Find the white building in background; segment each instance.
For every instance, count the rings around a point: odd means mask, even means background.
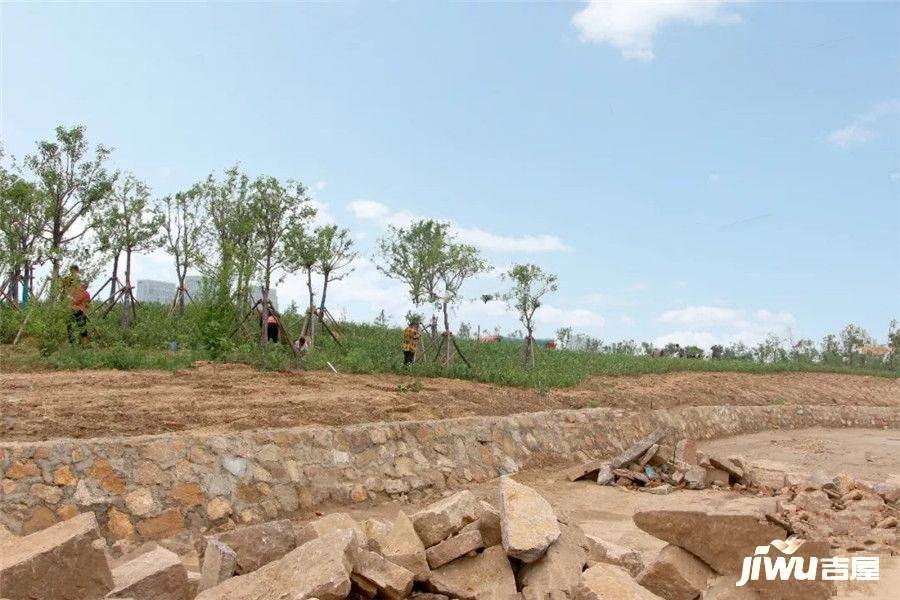
[[[153,302],[165,304],[169,304],[173,301],[177,287],[176,284],[168,282],[155,280],[138,280],[136,287],[136,297],[139,302]]]
[[[138,280],[136,288],[137,301],[142,302],[153,302],[165,304],[169,304],[173,301],[177,288],[175,283],[153,280]],[[185,278],[185,286],[191,298],[198,299],[202,293],[202,276],[190,275]],[[261,298],[261,289],[257,286],[251,289],[253,303]],[[270,299],[275,309],[278,309],[277,293],[275,289],[270,289]]]

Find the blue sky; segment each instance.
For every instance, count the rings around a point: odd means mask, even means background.
[[[769,331],[817,339],[852,320],[883,340],[890,319],[900,314],[900,3],[674,3],[664,4],[347,2],[340,4],[3,4],[0,132],[6,152],[21,157],[58,124],[85,124],[90,138],[116,147],[112,163],[147,180],[161,196],[239,161],[248,173],[301,179],[314,191],[323,218],[351,228],[367,258],[385,225],[423,216],[450,219],[462,239],[478,244],[497,269],[528,260],[560,275],[560,289],[539,312],[539,335],[566,325],[604,338],[709,343],[758,340]],[[371,319],[382,307],[397,320],[407,311],[404,289],[380,277],[365,259],[350,278],[334,289],[333,312],[343,308],[354,319]],[[503,306],[478,302],[462,305],[455,319],[510,332],[516,325]],[[138,261],[137,276],[172,279],[170,260],[158,254]],[[469,297],[503,287],[492,274],[466,288]],[[290,277],[278,287],[281,300],[303,297],[299,279]]]

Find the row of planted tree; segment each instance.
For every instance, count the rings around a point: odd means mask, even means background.
[[[93,294],[103,307],[121,306],[121,327],[128,328],[137,316],[132,267],[133,255],[162,249],[172,258],[177,287],[170,311],[183,315],[186,302],[192,301],[185,282],[190,270],[203,273],[207,291],[222,305],[232,306],[237,328],[254,310],[263,323],[277,314],[269,300],[271,291],[287,274],[304,274],[309,300],[303,333],[314,339],[317,323],[326,328],[328,285],[350,273],[358,254],[348,231],[332,224],[315,225],[316,210],[306,187],[296,180],[283,181],[271,176],[250,177],[235,166],[218,176],[212,174],[181,192],[155,199],[148,185],[132,174],[110,168],[111,148],[87,143],[84,127],[56,128],[54,139],[38,142],[33,154],[0,162],[0,226],[2,230],[0,294],[12,305],[28,304],[32,296],[61,297],[66,264],[79,264],[86,280],[103,281]],[[459,349],[451,336],[450,311],[460,298],[463,282],[491,268],[474,246],[457,242],[447,223],[423,219],[403,227],[392,227],[377,244],[376,265],[384,275],[404,283],[415,306],[432,305],[443,317],[443,333],[433,355],[447,365]],[[526,331],[525,364],[533,364],[533,319],[544,295],[556,290],[556,278],[535,265],[516,265],[505,274],[512,287],[500,296],[517,312]],[[39,290],[35,291],[35,270],[47,264],[49,274]],[[266,326],[259,327],[260,344],[267,343]],[[258,284],[260,298],[254,304],[250,290]],[[100,273],[109,264],[109,274]]]

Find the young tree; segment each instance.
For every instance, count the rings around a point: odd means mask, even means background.
[[[561,327],[556,330],[555,334],[556,338],[559,342],[561,348],[568,348],[572,338],[573,331],[571,327]]]
[[[37,153],[26,157],[25,164],[36,176],[42,193],[47,196],[48,206],[45,232],[54,281],[59,277],[63,255],[69,253],[72,245],[78,243],[85,234],[88,226],[87,220],[91,212],[110,192],[113,180],[104,167],[111,150],[103,145],[98,145],[91,156],[83,125],[68,129],[60,126],[55,129],[56,140],[38,142]]]
[[[233,292],[238,301],[237,306],[239,313],[245,307],[249,296],[249,281],[252,276],[253,265],[250,260],[250,250],[253,246],[255,229],[249,206],[250,179],[236,165],[225,171],[221,182],[212,174],[195,188],[210,226],[205,232],[205,245],[214,251],[199,264],[213,281],[214,290],[220,306],[229,305]]]
[[[150,191],[147,185],[138,179],[132,174],[128,173],[118,178],[113,188],[110,205],[104,215],[104,219],[108,224],[109,231],[113,232],[110,241],[111,247],[124,253],[125,257],[122,327],[129,328],[133,312],[132,257],[135,252],[147,252],[159,247],[162,241],[159,235],[160,223],[159,215],[150,209]]]
[[[351,264],[358,254],[353,248],[353,241],[350,237],[348,229],[341,229],[334,225],[327,225],[316,229],[317,244],[319,250],[315,266],[316,270],[322,275],[323,281],[319,307],[320,318],[324,318],[326,298],[329,282],[341,280],[353,271]]]
[[[888,334],[888,346],[890,350],[887,357],[888,363],[891,368],[895,367],[898,357],[900,357],[900,327],[897,320],[895,318],[890,322]]]
[[[874,343],[872,339],[863,327],[848,323],[840,333],[840,338],[844,356],[847,361],[849,366],[853,366],[855,356],[863,346]],[[865,356],[860,355],[861,361],[860,365],[865,363]]]
[[[41,236],[44,230],[47,207],[46,196],[32,183],[22,179],[0,166],[0,244],[2,244],[2,268],[9,271],[9,282],[8,287],[10,299],[17,303],[19,298],[20,284],[22,284],[22,301],[27,302],[32,283],[34,266],[41,263]]]
[[[322,250],[320,244],[321,238],[314,232],[310,233],[304,230],[296,230],[288,242],[295,271],[300,270],[306,274],[306,283],[308,294],[308,303],[306,311],[307,317],[305,322],[304,335],[312,347],[316,336],[316,314],[315,295],[312,275],[322,255]]]
[[[525,345],[525,368],[532,368],[534,364],[534,316],[536,311],[541,305],[544,296],[557,290],[557,276],[543,271],[539,266],[532,264],[516,264],[502,278],[512,283],[512,288],[504,294],[503,298],[511,309],[515,310],[520,321],[526,330]]]
[[[475,246],[457,243],[449,230],[449,224],[430,220],[420,220],[406,227],[390,227],[388,235],[378,242],[378,269],[388,277],[403,282],[408,286],[410,298],[417,307],[425,303],[432,303],[442,312],[444,329],[441,350],[444,365],[449,366],[452,357],[451,345],[455,346],[452,336],[449,319],[449,309],[459,300],[462,286],[467,279],[490,268],[488,263],[481,259]]]
[[[201,193],[198,185],[189,190],[163,198],[156,210],[163,232],[163,247],[175,260],[178,288],[172,303],[177,305],[179,315],[183,315],[185,308],[185,296],[187,292],[185,282],[188,269],[202,260],[204,244],[203,234],[207,225],[206,217],[199,200]]]
[[[270,292],[274,280],[276,284],[296,262],[292,253],[291,240],[302,234],[308,222],[315,214],[304,186],[298,182],[289,181],[283,184],[273,177],[261,176],[254,181],[250,188],[250,219],[254,226],[253,238],[255,242],[253,253],[261,288],[262,318],[260,330],[260,342],[263,347],[267,342],[267,330],[266,323]]]

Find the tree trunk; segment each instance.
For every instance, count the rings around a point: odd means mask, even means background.
[[[19,306],[19,282],[22,276],[22,270],[20,265],[16,264],[12,272],[11,277],[7,291],[8,296],[12,303]]]
[[[122,319],[122,327],[126,329],[130,327],[131,322],[132,302],[133,294],[131,284],[131,248],[126,249],[126,259],[125,276],[123,300]]]
[[[269,277],[266,275],[263,288],[261,292],[260,311],[261,316],[260,339],[260,346],[264,348],[268,342],[269,292]]]
[[[312,275],[312,267],[307,269],[307,285],[309,297],[307,334],[309,346],[312,347],[314,343],[316,335],[316,317],[313,287],[311,273]]]
[[[534,367],[534,345],[533,334],[530,328],[528,331],[528,335],[526,339],[525,356],[525,368],[530,369]]]
[[[178,296],[178,308],[179,316],[183,316],[185,311],[185,302],[186,288],[185,284],[186,274],[186,267],[184,271],[179,274],[179,287],[177,292]]]
[[[328,272],[323,272],[323,285],[319,308],[320,314],[324,316],[325,306],[325,302],[327,291],[328,284],[329,280],[329,276]]]
[[[444,325],[444,332],[443,339],[445,354],[444,366],[449,367],[452,361],[450,331],[448,309],[448,305],[445,300],[442,304],[442,309]]]
[[[118,265],[120,256],[120,252],[116,252],[114,255],[114,259],[112,268],[110,284],[110,293],[109,300],[111,303],[114,299],[116,291],[116,286],[118,270]]]

